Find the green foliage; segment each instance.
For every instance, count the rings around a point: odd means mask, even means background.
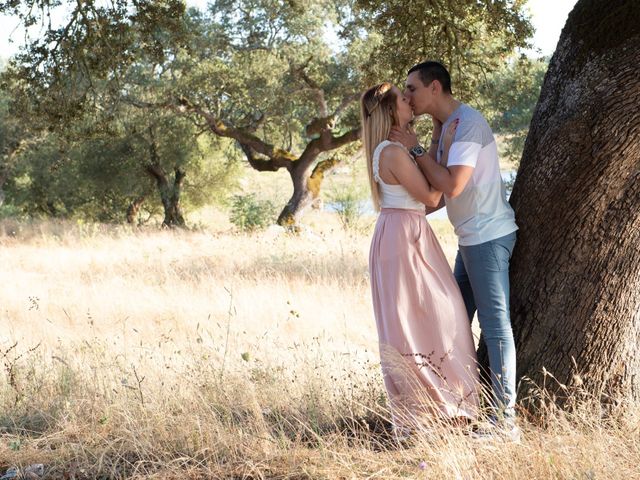
[[[548,59],[530,59],[524,56],[513,59],[489,75],[479,90],[480,94],[477,103],[478,108],[484,113],[495,132],[505,137],[504,150],[501,155],[515,164],[520,160],[534,109],[537,103],[543,81],[548,65]]]
[[[362,217],[366,212],[367,204],[367,200],[369,196],[368,191],[360,187],[354,183],[338,187],[329,195],[330,200],[333,208],[337,214],[343,228],[348,231],[358,231],[363,228],[362,221]]]
[[[12,99],[11,95],[7,90],[6,85],[2,85],[0,89],[0,193],[2,193],[2,187],[13,171],[18,153],[32,134],[33,122],[22,122],[12,105]],[[4,68],[4,64],[0,68],[1,73]],[[4,199],[0,199],[1,204]]]
[[[439,60],[447,66],[452,74],[454,95],[466,101],[477,99],[479,86],[487,74],[502,65],[517,47],[525,47],[533,30],[525,10],[525,0],[511,0],[498,2],[491,0],[462,0],[454,2],[445,2],[426,0],[407,2],[403,0],[380,1],[370,0],[356,0],[348,31],[342,34],[348,37],[371,37],[373,47],[362,67],[366,73],[368,83],[373,84],[385,78],[399,83],[404,81],[408,69],[413,65],[427,59]]]
[[[242,165],[237,151],[232,141],[224,138],[218,138],[206,135],[202,135],[197,138],[199,151],[196,161],[189,163],[188,172],[184,189],[183,204],[187,212],[209,205],[227,206],[229,197],[232,191],[236,189],[242,172]]]
[[[234,195],[232,202],[230,220],[236,227],[243,231],[252,231],[262,229],[275,222],[275,207],[269,200],[258,200],[254,193],[245,195]]]
[[[92,100],[80,108],[70,107],[76,85],[65,83],[64,75],[56,75],[46,87],[26,76],[28,63],[39,58],[35,53],[15,58],[3,74],[0,101],[0,141],[3,155],[0,173],[7,172],[7,199],[22,212],[31,215],[47,215],[113,222],[125,221],[127,207],[133,202],[142,199],[146,219],[161,210],[159,179],[150,172],[159,172],[171,187],[178,169],[186,173],[179,201],[186,212],[207,204],[224,202],[239,176],[239,156],[229,140],[202,135],[204,129],[190,119],[166,109],[145,108],[126,99],[126,95],[138,94],[148,103],[163,95],[173,80],[158,73],[158,63],[172,55],[150,50],[148,44],[134,51],[136,57],[101,78],[100,69],[92,70],[91,88],[87,87],[83,96]],[[156,42],[167,41],[161,21],[154,32],[128,31],[134,42],[142,42],[145,35],[152,35]],[[63,55],[75,58],[77,50],[67,51],[50,52],[53,61]],[[49,109],[49,96],[61,95],[54,109]],[[150,14],[142,1],[136,16]],[[31,134],[8,132],[17,126]],[[90,15],[112,15],[106,9]],[[83,26],[78,23],[76,33],[80,36]],[[140,24],[135,28],[148,29],[149,24]],[[112,55],[118,44],[114,36]],[[93,47],[100,49],[101,41]]]
[[[483,106],[494,129],[499,132],[507,132],[512,133],[519,130],[528,128],[530,123],[533,110],[538,99],[543,80],[548,66],[548,59],[531,59],[525,56],[521,56],[505,63],[502,67],[491,74],[482,85],[480,91],[481,96],[484,100]]]
[[[161,209],[157,180],[149,174],[149,167],[154,166],[164,173],[169,181],[173,180],[172,173],[176,167],[186,171],[181,202],[186,212],[199,208],[205,204],[220,203],[234,185],[239,175],[239,162],[227,142],[202,138],[186,119],[172,116],[139,116],[135,110],[129,117],[123,115],[119,121],[110,123],[107,130],[99,130],[95,125],[77,124],[69,126],[78,130],[86,129],[87,135],[75,140],[53,133],[21,154],[13,175],[6,184],[7,200],[27,215],[42,215],[60,217],[71,217],[108,222],[125,222],[127,206],[136,199],[144,198],[143,210],[148,218]],[[155,156],[151,156],[153,144]]]
[[[0,207],[0,220],[9,219],[19,219],[22,217],[22,213],[20,209],[13,205],[9,204],[5,204],[3,203]]]
[[[209,12],[190,11],[187,21],[193,34],[188,52],[184,52],[171,66],[181,72],[172,88],[173,94],[212,112],[226,124],[252,133],[272,145],[299,155],[317,132],[308,131],[307,126],[317,118],[330,115],[347,99],[351,100],[351,107],[335,118],[332,125],[337,134],[343,133],[357,126],[358,122],[355,100],[361,87],[352,52],[336,51],[323,34],[326,24],[335,25],[339,1],[327,0],[312,2],[274,2],[266,0],[218,0],[210,3]]]
[[[9,87],[13,111],[19,112],[22,125],[40,124],[48,139],[20,157],[26,163],[18,168],[11,183],[13,198],[29,212],[63,215],[81,215],[121,222],[127,205],[142,197],[148,211],[158,209],[158,178],[149,174],[151,165],[170,185],[177,170],[187,173],[181,199],[187,209],[226,198],[238,173],[237,159],[247,156],[256,170],[276,170],[300,156],[315,139],[315,148],[358,128],[357,97],[366,84],[386,78],[403,79],[407,67],[426,57],[439,58],[449,65],[455,78],[456,93],[464,99],[475,98],[486,71],[493,71],[518,46],[524,46],[531,31],[521,0],[441,2],[384,2],[331,0],[279,2],[267,0],[211,0],[208,10],[187,9],[180,0],[142,1],[115,0],[107,3],[37,0],[0,2],[0,12],[18,16],[26,24],[48,25],[48,16],[64,18],[58,25],[54,23],[11,60],[1,82]],[[331,153],[336,158],[348,157],[354,145],[342,145]],[[341,33],[339,46],[327,41],[327,29]],[[274,161],[273,151],[287,153]],[[215,139],[226,136],[237,141]]]
[[[263,163],[272,146],[287,152],[294,160],[321,131],[307,128],[318,119],[332,117],[319,123],[340,135],[354,129],[358,125],[355,103],[360,86],[352,55],[334,51],[323,34],[326,24],[337,20],[337,3],[332,0],[313,2],[273,2],[266,0],[214,0],[205,13],[194,9],[182,12],[173,1],[135,3],[119,0],[94,12],[89,3],[61,2],[70,9],[69,28],[47,32],[49,43],[36,38],[24,54],[14,58],[9,75],[14,81],[16,98],[37,100],[34,107],[57,131],[66,132],[68,124],[86,115],[93,117],[91,123],[111,128],[131,106],[143,112],[163,111],[175,117],[189,118],[196,126],[213,134],[222,135],[213,119],[223,122],[227,130],[239,131],[266,144],[255,160]],[[41,0],[0,5],[5,12],[14,10],[25,18],[47,14],[49,3]],[[94,23],[109,23],[97,36]],[[142,120],[141,132],[149,125],[144,113],[139,116]],[[197,189],[191,189],[193,199],[203,200]],[[237,145],[233,158],[246,154]],[[31,72],[43,68],[46,74],[35,77]],[[41,8],[32,13],[27,4],[34,3]],[[167,18],[154,18],[159,8]],[[98,66],[93,60],[101,56],[106,57]],[[136,18],[137,22],[126,22],[127,17]],[[203,123],[203,111],[210,115]]]
[[[142,62],[147,65],[160,65],[175,54],[185,43],[186,33],[183,18],[186,4],[180,0],[115,0],[108,2],[83,2],[38,0],[0,1],[0,13],[15,16],[25,25],[49,25],[44,29],[32,29],[27,32],[38,31],[38,36],[29,38],[27,47],[14,57],[8,70],[10,76],[18,80],[15,87],[21,90],[21,96],[35,101],[38,112],[46,117],[50,127],[64,130],[68,122],[86,111],[98,109],[109,115],[115,99],[111,93],[127,91],[129,74]]]

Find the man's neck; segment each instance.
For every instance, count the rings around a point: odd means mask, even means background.
[[[450,95],[445,95],[447,96],[443,96],[436,106],[433,116],[443,123],[445,122],[462,103]]]

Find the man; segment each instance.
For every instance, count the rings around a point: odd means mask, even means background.
[[[470,321],[477,310],[481,332],[488,349],[493,395],[494,414],[491,422],[515,441],[519,438],[519,431],[515,425],[516,371],[516,357],[509,308],[509,262],[515,244],[517,227],[513,210],[506,200],[505,187],[501,177],[496,143],[489,125],[480,113],[452,96],[450,75],[444,66],[438,62],[428,61],[414,66],[409,70],[404,94],[409,100],[415,115],[430,114],[434,123],[433,137],[428,152],[419,144],[415,133],[394,129],[389,139],[403,143],[410,150],[431,186],[443,192],[448,215],[459,241],[459,247],[455,263],[454,274],[463,296]],[[442,155],[440,134],[454,121],[459,122],[446,166],[438,164]]]

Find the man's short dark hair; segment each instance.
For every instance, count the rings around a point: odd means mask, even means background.
[[[426,61],[412,67],[408,72],[409,75],[413,72],[418,71],[422,82],[425,86],[429,85],[433,80],[438,80],[442,86],[443,91],[450,94],[452,93],[451,86],[451,78],[449,73],[445,67],[441,63],[434,61]]]

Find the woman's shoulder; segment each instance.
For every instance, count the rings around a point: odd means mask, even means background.
[[[404,145],[397,142],[393,142],[389,140],[385,140],[376,147],[376,152],[381,158],[388,158],[400,156],[405,157],[410,154]]]

